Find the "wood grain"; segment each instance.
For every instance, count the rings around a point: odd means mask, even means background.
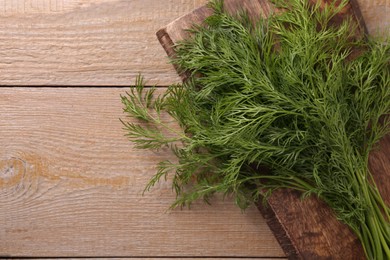
[[[165,55],[154,36],[159,27],[203,4],[207,0],[168,0],[164,1],[144,0],[0,0],[0,85],[120,85],[124,86],[133,84],[135,76],[142,72],[152,84],[165,85],[179,80],[176,73],[168,63]]]
[[[371,35],[383,37],[389,37],[390,33],[390,0],[355,0],[358,4],[365,22],[367,27],[368,31]]]
[[[2,88],[0,94],[0,255],[21,256],[151,256],[169,256],[280,257],[284,255],[271,232],[254,207],[243,214],[231,200],[215,200],[212,207],[199,203],[190,210],[177,210],[166,212],[174,198],[169,182],[161,182],[156,188],[142,196],[142,192],[148,180],[155,172],[155,166],[158,161],[174,157],[168,153],[158,153],[136,150],[125,137],[119,118],[124,116],[119,96],[128,89],[119,88]]]
[[[364,259],[364,252],[357,238],[347,226],[339,222],[330,208],[316,198],[312,197],[302,201],[299,193],[289,190],[278,190],[272,194],[268,201],[268,205],[258,204],[260,210],[282,247],[287,256],[292,259]],[[206,7],[201,7],[160,29],[157,33],[159,40],[169,56],[174,57],[175,55],[173,44],[187,37],[187,33],[183,31],[189,27],[194,21],[199,24],[212,12]],[[390,164],[382,163],[384,159],[388,161],[386,150],[390,148],[390,137],[382,141],[383,150],[372,156],[371,161],[380,161],[370,165],[374,175],[382,180],[378,185],[384,197],[390,198],[389,184],[384,180],[390,177]],[[269,1],[265,0],[225,0],[225,9],[232,14],[239,8],[243,7],[248,10],[250,17],[267,16],[273,8]],[[338,24],[347,17],[351,16],[360,27],[358,34],[362,35],[367,29],[364,23],[364,19],[359,11],[358,3],[351,0],[350,4],[330,21],[334,24]],[[181,74],[182,80],[186,79],[187,74]],[[314,3],[318,0],[310,0]]]
[[[0,85],[27,85],[101,86],[108,85],[124,86],[133,84],[135,76],[141,73],[153,84],[164,86],[180,81],[154,36],[155,31],[177,18],[204,4],[208,0],[168,0],[164,1],[146,0],[0,0]],[[368,28],[370,32],[388,30],[390,21],[390,0],[358,0]]]

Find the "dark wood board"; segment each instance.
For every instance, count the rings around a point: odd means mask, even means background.
[[[268,200],[266,206],[259,202],[258,207],[289,259],[365,259],[363,250],[357,238],[347,226],[338,221],[330,208],[313,196],[302,201],[299,193],[291,190],[283,189],[274,192]],[[173,58],[175,54],[173,44],[189,36],[187,30],[194,24],[201,24],[204,19],[211,14],[211,10],[206,7],[201,7],[171,23],[157,32],[158,39],[169,56]],[[386,136],[380,143],[380,149],[370,155],[370,167],[375,178],[378,182],[378,187],[388,204],[390,200],[390,189],[388,180],[390,176],[390,136]],[[225,0],[225,9],[229,12],[233,13],[242,8],[248,11],[251,17],[261,16],[266,18],[274,9],[270,3],[266,0]],[[348,16],[352,16],[359,26],[359,36],[364,36],[367,31],[358,6],[355,0],[350,0],[349,4],[338,16],[333,19],[333,23],[338,23]],[[181,74],[182,79],[185,80],[187,74]],[[324,4],[331,0],[320,0]],[[317,0],[311,0],[314,4]]]

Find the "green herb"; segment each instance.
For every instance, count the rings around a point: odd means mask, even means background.
[[[377,141],[388,132],[389,120],[383,116],[390,112],[390,45],[371,40],[356,38],[356,29],[348,19],[338,26],[330,26],[329,21],[345,6],[346,0],[338,6],[330,5],[324,8],[309,5],[305,0],[284,0],[275,2],[284,12],[253,23],[243,12],[234,17],[223,12],[223,1],[211,1],[210,5],[214,10],[214,14],[206,20],[205,26],[193,28],[191,38],[176,45],[177,58],[173,62],[183,70],[192,72],[190,79],[182,85],[170,86],[164,95],[153,98],[154,88],[144,89],[142,78],[138,78],[137,87],[121,98],[128,116],[140,119],[140,124],[123,122],[129,137],[139,148],[148,149],[171,148],[178,158],[177,162],[163,161],[158,166],[158,170],[146,190],[168,174],[174,172],[173,185],[178,198],[172,207],[185,206],[200,198],[207,200],[215,193],[234,194],[238,205],[243,209],[262,197],[268,197],[276,188],[289,188],[302,191],[303,196],[315,195],[327,203],[335,212],[338,218],[349,226],[359,238],[369,259],[390,259],[390,210],[380,196],[368,167],[369,153],[376,147]],[[160,116],[166,112],[178,122],[181,128],[171,128]],[[360,50],[359,55],[351,56],[356,49]],[[271,171],[264,171],[264,166]]]

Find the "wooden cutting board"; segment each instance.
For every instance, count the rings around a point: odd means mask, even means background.
[[[283,189],[274,192],[268,200],[268,205],[258,204],[259,209],[289,259],[365,259],[363,250],[357,238],[347,226],[339,222],[330,208],[313,196],[304,200],[300,200],[300,193],[291,190]],[[157,37],[170,58],[175,56],[173,44],[189,36],[187,30],[194,24],[201,24],[203,20],[213,12],[206,7],[201,7],[186,15],[177,19],[157,32]],[[388,204],[390,203],[390,187],[389,183],[390,175],[390,136],[386,136],[380,143],[380,150],[371,154],[370,161],[370,167],[379,187],[378,187]],[[225,8],[228,12],[233,13],[242,8],[248,11],[249,16],[254,18],[259,16],[266,17],[275,9],[267,0],[225,0]],[[364,35],[367,31],[358,6],[355,0],[350,0],[349,4],[338,16],[333,19],[333,23],[339,23],[347,16],[351,16],[359,26],[359,34]],[[313,2],[320,1],[324,4],[332,0],[310,0]],[[181,77],[185,80],[187,74],[182,74]]]

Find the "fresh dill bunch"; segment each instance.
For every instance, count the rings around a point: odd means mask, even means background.
[[[139,123],[129,123],[122,121],[129,137],[139,148],[150,149],[170,148],[177,157],[177,162],[163,161],[158,166],[157,173],[146,187],[146,191],[162,178],[173,172],[173,187],[178,197],[173,206],[186,206],[201,197],[207,201],[214,193],[233,194],[239,207],[245,208],[262,197],[267,197],[277,188],[291,188],[302,192],[304,196],[315,195],[327,203],[334,211],[337,217],[351,228],[359,238],[369,259],[390,259],[390,210],[381,197],[368,167],[369,152],[375,148],[379,139],[389,132],[390,92],[390,45],[373,40],[356,37],[356,28],[349,19],[338,25],[330,24],[331,19],[340,12],[347,2],[326,6],[312,5],[306,0],[277,0],[274,5],[285,10],[266,19],[251,20],[243,11],[233,16],[223,12],[223,1],[213,0],[209,4],[215,13],[205,20],[204,26],[195,26],[191,31],[191,37],[175,46],[177,56],[173,61],[181,70],[191,73],[189,80],[183,84],[170,86],[165,94],[155,97],[153,88],[145,89],[141,77],[137,81],[137,86],[121,98],[129,117],[140,119]],[[162,120],[162,113],[168,113],[181,126],[175,129]]]

